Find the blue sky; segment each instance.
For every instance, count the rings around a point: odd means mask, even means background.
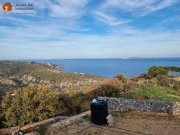
[[[33,15],[18,15],[4,14],[1,8],[0,12],[0,60],[9,59],[51,59],[86,58],[117,58],[140,57],[180,57],[180,0],[8,0],[14,4],[16,3],[33,3],[34,5]],[[1,5],[5,0],[0,0]]]

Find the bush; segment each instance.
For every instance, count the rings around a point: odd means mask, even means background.
[[[73,113],[72,108],[72,104],[70,96],[66,94],[60,94],[59,97],[58,101],[59,103],[59,107],[60,111],[59,112],[60,114],[65,115],[72,114]]]
[[[138,84],[133,82],[129,82],[129,83],[125,85],[123,91],[124,93],[128,93],[131,92],[139,87],[139,85]]]
[[[149,75],[153,77],[155,77],[159,75],[168,75],[168,70],[163,68],[164,67],[160,67],[154,66],[150,68],[149,67],[148,74]]]
[[[95,98],[99,96],[107,96],[111,97],[115,96],[119,96],[120,92],[122,92],[124,86],[122,82],[117,79],[113,78],[115,79],[112,79],[107,82],[103,84],[102,84],[88,93],[87,95],[90,99]]]
[[[37,121],[40,121],[56,115],[59,113],[59,104],[58,99],[59,97],[52,91],[45,88],[37,87],[33,87],[31,88],[25,88],[22,90],[18,90],[15,94],[15,96],[13,96],[9,93],[8,93],[3,97],[1,105],[2,105],[2,112],[5,119],[5,120],[4,124],[9,127],[10,126],[20,126]]]
[[[1,105],[0,106],[0,128],[3,128],[4,124],[3,126],[4,117],[3,117]]]
[[[85,111],[89,110],[89,103],[90,99],[88,98],[87,97],[84,93],[80,92],[77,92],[76,94],[71,97],[70,96],[71,104],[70,108],[72,112],[73,113],[78,114]]]
[[[12,89],[16,89],[16,86],[3,84],[0,84],[0,103],[2,99],[2,98],[5,94],[7,92],[12,91]]]
[[[119,74],[114,78],[116,78],[124,83],[127,83],[128,79],[128,78],[123,75],[123,74]]]
[[[159,75],[157,76],[156,76],[158,84],[162,86],[170,86],[171,82],[168,78],[168,77],[163,75]]]
[[[166,66],[168,67],[164,67],[165,69],[169,71],[180,72],[180,67],[170,66]]]
[[[175,82],[173,86],[173,89],[176,90],[180,90],[180,82]]]
[[[101,85],[101,86],[91,92],[90,95],[91,98],[95,98],[99,96],[106,96],[110,97],[115,96],[119,94],[119,89],[111,85]]]

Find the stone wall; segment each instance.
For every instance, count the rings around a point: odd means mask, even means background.
[[[114,110],[129,111],[133,110],[137,111],[152,112],[160,112],[167,113],[175,115],[180,115],[180,103],[176,102],[176,103],[171,102],[155,101],[146,100],[130,99],[118,98],[102,97],[98,97],[101,99],[106,99],[108,103],[108,108]]]

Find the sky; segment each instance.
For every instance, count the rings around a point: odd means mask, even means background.
[[[180,57],[180,0],[6,0],[14,4],[19,3],[33,3],[34,8],[31,14],[10,14],[16,11],[13,11],[6,13],[0,8],[0,60],[23,59],[56,59],[107,58],[122,58],[141,57],[145,58],[158,57]],[[4,0],[0,0],[0,7],[4,1]]]

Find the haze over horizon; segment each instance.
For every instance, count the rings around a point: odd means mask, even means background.
[[[5,15],[1,8],[0,11],[0,60],[33,59],[71,59],[100,58],[131,58],[136,57],[141,58],[180,57],[180,0],[102,0],[53,0],[55,1],[47,0],[42,1],[34,0],[8,0],[8,2],[16,3],[33,3],[34,5],[33,15],[18,15],[7,13]],[[1,0],[0,5],[5,1],[7,0]]]

